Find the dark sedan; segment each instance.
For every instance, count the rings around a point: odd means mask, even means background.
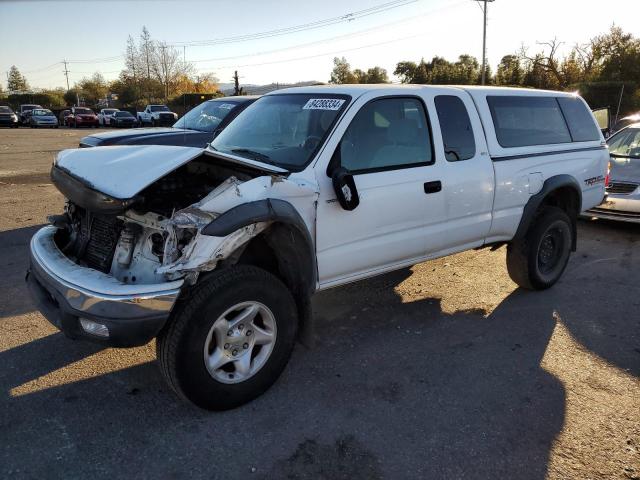
[[[124,127],[131,128],[137,126],[137,118],[127,111],[117,111],[111,115],[109,123],[109,127]]]
[[[19,121],[18,117],[15,113],[10,107],[6,106],[0,106],[0,126],[4,126],[8,127],[17,128],[19,125]]]
[[[167,128],[147,128],[98,133],[82,138],[79,147],[87,147],[117,145],[167,145],[199,147],[204,148],[212,139],[214,135],[226,127],[241,111],[259,97],[253,96],[240,96],[236,97],[227,97],[210,100],[204,102],[188,112],[171,127]]]

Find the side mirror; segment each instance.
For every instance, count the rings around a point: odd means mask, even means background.
[[[335,170],[332,175],[332,183],[338,201],[343,209],[350,211],[355,209],[359,204],[359,197],[353,176],[345,169],[341,167]]]

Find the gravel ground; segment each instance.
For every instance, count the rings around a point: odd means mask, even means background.
[[[222,413],[207,413],[179,401],[168,390],[157,371],[153,345],[120,351],[68,340],[34,311],[23,283],[29,238],[49,213],[60,212],[64,200],[49,183],[48,172],[55,151],[75,146],[86,130],[0,130],[0,301],[0,476],[8,478],[136,478],[377,479],[473,478],[554,479],[640,479],[640,226],[581,220],[578,247],[562,280],[551,291],[530,292],[517,289],[505,272],[505,249],[465,252],[317,295],[313,302],[317,327],[315,348],[298,345],[284,375],[266,395],[239,409]]]

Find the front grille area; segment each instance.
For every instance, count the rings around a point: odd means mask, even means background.
[[[172,120],[174,119],[174,115],[169,113],[162,113],[158,115],[161,120]]]
[[[109,274],[115,250],[122,227],[123,222],[112,215],[98,215],[88,212],[76,206],[74,214],[76,221],[76,232],[74,244],[72,248],[73,252],[79,261],[89,267]]]
[[[606,192],[610,194],[630,194],[638,188],[639,184],[630,182],[611,182],[607,188],[606,187]]]

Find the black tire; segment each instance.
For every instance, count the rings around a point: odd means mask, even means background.
[[[554,285],[562,275],[568,263],[573,242],[573,230],[571,220],[565,211],[559,208],[549,206],[542,209],[536,217],[523,239],[512,241],[507,248],[507,269],[512,280],[521,287],[532,290],[544,290]]]
[[[186,298],[177,304],[166,326],[157,338],[156,351],[160,369],[169,386],[181,397],[206,410],[224,410],[237,407],[261,395],[277,380],[289,360],[295,341],[298,325],[296,306],[290,291],[278,278],[263,270],[252,266],[240,265],[211,274]],[[204,351],[207,335],[218,318],[231,307],[246,301],[260,302],[274,314],[277,331],[274,347],[263,366],[252,376],[241,382],[229,384],[214,379],[205,366]]]

